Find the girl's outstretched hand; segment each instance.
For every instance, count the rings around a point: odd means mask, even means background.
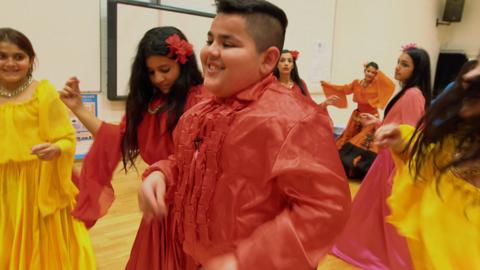
[[[79,108],[83,107],[83,106],[82,98],[79,86],[80,81],[79,81],[77,77],[72,77],[68,79],[63,88],[59,93],[60,93],[60,97],[63,102],[68,108],[74,112]]]

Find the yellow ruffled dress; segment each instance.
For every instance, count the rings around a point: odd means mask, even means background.
[[[461,270],[480,269],[480,189],[457,177],[449,171],[445,173],[438,180],[434,174],[434,162],[441,163],[451,160],[455,146],[453,138],[445,142],[442,152],[438,156],[429,158],[422,169],[423,180],[414,182],[409,170],[408,165],[397,156],[395,158],[397,173],[394,179],[392,193],[388,200],[392,213],[388,220],[399,230],[400,234],[406,237],[414,265],[417,270],[423,269],[448,270]],[[405,139],[409,139],[414,129],[409,126],[401,126],[402,134]]]
[[[0,270],[45,270],[96,269],[96,263],[88,232],[83,223],[73,218],[70,213],[77,190],[71,179],[75,147],[75,134],[66,110],[53,86],[47,81],[40,81],[31,100],[21,103],[7,103],[0,105]],[[32,146],[46,142],[58,144],[62,152],[61,156],[52,161],[41,161],[34,155],[30,154]]]

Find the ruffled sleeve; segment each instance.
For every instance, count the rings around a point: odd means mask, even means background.
[[[358,81],[356,80],[352,82],[352,83],[344,85],[334,85],[327,82],[322,81],[321,83],[324,93],[327,98],[334,95],[338,96],[340,99],[335,103],[331,105],[333,105],[339,108],[347,108],[348,104],[347,102],[346,95],[352,94],[354,90],[354,84]]]
[[[406,125],[399,125],[399,128],[401,133],[401,137],[402,141],[407,142],[409,142],[415,130],[415,127],[408,125],[404,124]],[[396,169],[397,168],[402,168],[406,165],[407,161],[403,159],[406,158],[401,154],[390,150],[392,157],[394,161]]]
[[[61,151],[61,155],[57,158],[51,161],[41,161],[40,179],[38,195],[40,213],[44,216],[51,214],[70,205],[78,191],[72,181],[72,172],[75,149],[75,133],[70,121],[67,110],[62,102],[53,86],[45,81],[41,81],[39,85],[38,93],[39,105],[39,134],[42,141],[53,143],[60,147]]]
[[[391,97],[395,89],[395,83],[381,71],[379,70],[374,80],[370,85],[369,88],[375,92],[376,92],[376,98],[372,98],[368,99],[368,103],[375,108],[379,108],[383,109],[386,105]]]
[[[387,217],[387,221],[395,226],[399,233],[407,239],[409,249],[415,269],[480,269],[480,208],[478,201],[480,190],[462,179],[455,177],[449,170],[439,176],[434,168],[441,162],[447,162],[451,158],[455,148],[454,138],[448,138],[442,146],[442,151],[435,156],[429,155],[421,169],[422,179],[415,180],[406,163],[396,161],[397,171],[393,181],[392,192],[388,200],[391,211],[391,215]],[[402,134],[406,139],[413,128],[401,127]]]
[[[276,182],[279,191],[283,193],[289,205],[286,209],[270,221],[258,228],[247,238],[239,243],[236,252],[240,270],[249,269],[314,269],[319,261],[329,252],[334,240],[343,228],[349,214],[351,199],[347,181],[339,159],[338,154],[326,116],[319,113],[315,113],[299,123],[290,131],[279,152],[272,168],[272,181]],[[306,133],[315,138],[304,138]],[[319,142],[312,146],[311,141]],[[317,127],[312,131],[311,126]]]
[[[121,158],[121,140],[124,133],[125,117],[119,126],[103,122],[100,127],[96,135],[93,143],[84,159],[81,172],[80,179],[78,184],[80,191],[75,208],[72,212],[72,215],[83,221],[87,227],[93,226],[99,218],[105,215],[113,202],[115,197],[111,181],[113,174]]]

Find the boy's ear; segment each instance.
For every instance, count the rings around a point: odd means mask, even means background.
[[[273,46],[271,46],[266,50],[262,53],[263,57],[263,60],[260,67],[260,72],[264,75],[271,73],[276,66],[279,58],[280,56],[280,52],[278,48]]]

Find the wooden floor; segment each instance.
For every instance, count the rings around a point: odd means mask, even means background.
[[[116,194],[116,200],[105,217],[98,221],[96,225],[90,230],[90,233],[93,245],[97,258],[98,270],[123,270],[129,257],[130,250],[138,228],[141,216],[137,203],[137,190],[140,183],[140,177],[133,171],[126,174],[119,171],[114,174],[113,184]],[[327,256],[320,264],[317,270],[351,270],[358,269],[332,256]],[[357,192],[359,184],[351,182],[350,185],[353,195]],[[145,169],[145,164],[138,164],[139,173]],[[76,168],[81,168],[81,163],[75,163]]]

